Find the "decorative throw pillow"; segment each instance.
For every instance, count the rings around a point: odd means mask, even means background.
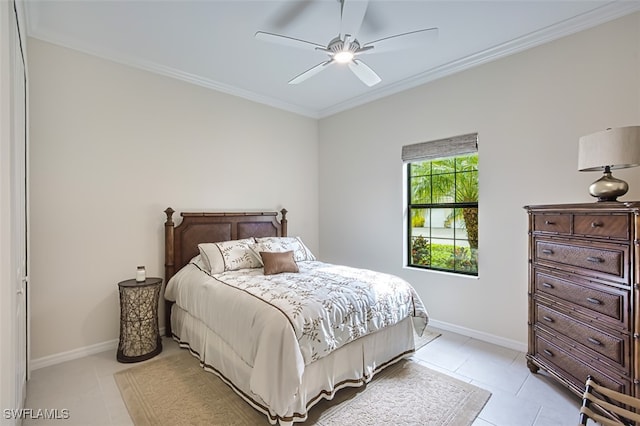
[[[279,252],[264,252],[263,250],[260,254],[264,267],[264,275],[270,275],[288,272],[296,273],[300,271],[294,259],[294,255],[293,251]]]
[[[311,251],[307,248],[299,237],[262,237],[256,239],[257,244],[251,247],[254,252],[258,253],[262,251],[273,252],[278,252],[293,251],[295,262],[304,261],[311,261],[316,260],[316,258]]]
[[[257,268],[261,266],[260,260],[249,247],[254,244],[254,238],[247,238],[247,239],[227,241],[215,243],[202,243],[198,245],[204,265],[212,274],[241,269],[250,268]]]

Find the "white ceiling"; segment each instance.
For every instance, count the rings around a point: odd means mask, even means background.
[[[339,33],[340,4],[337,0],[259,1],[235,0],[141,0],[137,1],[93,0],[26,0],[27,32],[29,36],[155,72],[315,118],[324,117],[364,103],[503,56],[520,51],[640,10],[640,0],[607,1],[591,0],[511,0],[491,1],[471,0],[443,1],[431,0],[393,1],[371,0],[357,39],[364,43],[390,35],[431,27],[439,27],[437,40],[417,48],[360,56],[380,76],[383,82],[369,88],[344,66],[336,65],[297,85],[286,84],[296,75],[327,59],[324,53],[255,40],[254,33],[259,30],[282,34],[325,45]]]

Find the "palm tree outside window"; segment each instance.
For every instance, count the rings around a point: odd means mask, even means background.
[[[477,134],[471,134],[435,141],[411,145],[403,147],[403,159],[407,164],[407,259],[407,266],[478,276],[478,167]]]

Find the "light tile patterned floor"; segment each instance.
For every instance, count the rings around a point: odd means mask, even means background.
[[[442,330],[442,336],[420,349],[413,358],[429,367],[491,391],[493,395],[476,420],[473,426],[559,426],[568,425],[575,426],[578,422],[579,398],[543,374],[532,375],[527,369],[524,354],[519,352]],[[51,423],[66,426],[114,425],[123,426],[132,424],[113,377],[114,372],[131,367],[133,365],[117,363],[114,350],[36,370],[28,384],[26,408],[37,409],[69,409],[70,419],[53,421],[26,419],[23,426],[41,426]],[[164,350],[160,356],[167,356],[180,350],[175,342],[165,338],[163,342]]]
[[[488,402],[475,421],[474,426],[551,426],[578,425],[580,399],[544,373],[532,374],[526,366],[525,354],[520,352],[453,333],[444,331],[441,336],[418,351],[413,357],[429,367],[491,391],[492,395]]]

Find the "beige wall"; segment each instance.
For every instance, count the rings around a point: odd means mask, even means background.
[[[66,49],[29,38],[31,138],[31,320],[32,359],[37,359],[117,339],[119,331],[118,282],[134,277],[136,265],[146,265],[148,276],[163,276],[163,211],[168,205],[177,210],[271,210],[286,207],[289,211],[289,234],[302,236],[312,250],[318,251],[318,170],[317,121]]]
[[[466,329],[508,345],[520,347],[526,342],[527,308],[527,220],[523,205],[540,203],[592,202],[586,187],[600,175],[577,172],[577,140],[582,135],[616,126],[640,124],[640,12],[583,32],[336,115],[320,121],[320,243],[324,260],[387,271],[404,277],[416,287],[434,319],[455,328]],[[479,221],[480,254],[478,279],[402,268],[403,225],[401,145],[470,133],[479,133],[480,184]],[[631,190],[623,199],[640,199],[640,168],[617,171],[613,175],[630,181]]]

